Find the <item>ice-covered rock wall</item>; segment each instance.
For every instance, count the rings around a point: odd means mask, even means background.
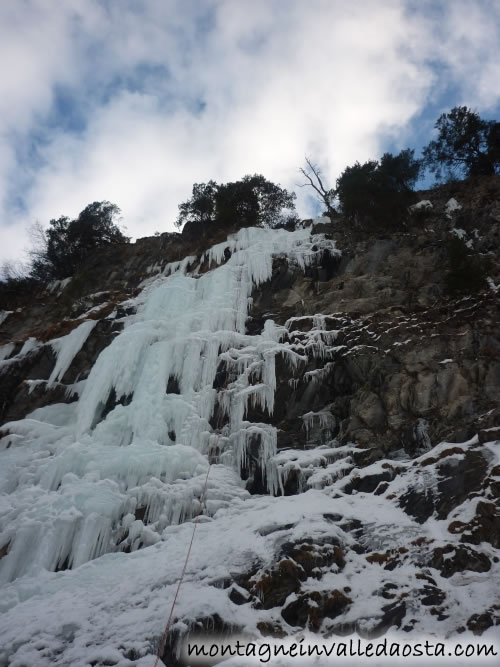
[[[105,250],[68,283],[4,305],[0,318],[0,413],[3,422],[0,445],[0,667],[104,667],[154,667],[158,650],[163,664],[179,667],[181,645],[200,631],[211,639],[217,631],[258,641],[385,640],[393,631],[401,643],[425,637],[469,643],[499,642],[500,520],[500,377],[497,299],[500,267],[495,263],[500,205],[500,180],[483,185],[450,186],[427,195],[433,204],[415,212],[415,225],[388,236],[367,228],[361,237],[341,219],[314,221],[310,231],[243,230],[206,251],[207,235],[171,234]],[[492,259],[489,287],[452,298],[446,294],[447,241],[458,229],[476,257]],[[163,650],[160,642],[175,598],[175,606]],[[224,240],[226,229],[210,229],[214,243]],[[456,196],[462,208],[448,211],[449,196]],[[330,240],[312,231],[328,233],[342,249],[341,257]],[[241,667],[249,660],[235,658],[223,664]],[[476,664],[473,656],[453,664]],[[208,489],[201,503],[208,470]]]

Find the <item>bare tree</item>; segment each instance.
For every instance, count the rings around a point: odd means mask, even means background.
[[[308,183],[298,184],[298,187],[312,187],[317,194],[319,199],[325,206],[328,215],[336,213],[333,203],[336,196],[336,192],[334,188],[326,189],[322,180],[320,168],[315,164],[306,156],[305,159],[306,164],[305,168],[300,168],[299,172],[307,179]]]
[[[19,281],[25,279],[28,273],[28,267],[19,260],[5,260],[0,267],[0,279],[11,281]]]
[[[37,220],[29,225],[27,232],[30,244],[29,248],[25,250],[26,253],[29,258],[31,263],[39,259],[47,253],[47,238],[45,230],[41,222]]]

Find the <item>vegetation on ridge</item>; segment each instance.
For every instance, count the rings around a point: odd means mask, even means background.
[[[422,159],[415,158],[414,149],[407,148],[396,155],[387,152],[379,159],[347,166],[337,179],[335,188],[329,188],[324,182],[319,167],[306,157],[306,167],[299,170],[306,180],[300,187],[311,187],[324,207],[326,215],[332,217],[340,214],[345,220],[361,229],[372,227],[391,230],[404,221],[415,198],[414,187],[422,173],[428,170],[440,180],[455,180],[460,177],[469,178],[500,173],[500,122],[485,121],[475,112],[463,106],[454,108],[439,117],[434,126],[439,135],[423,149]],[[121,209],[107,201],[90,203],[74,220],[64,216],[51,220],[47,229],[35,224],[37,235],[30,254],[29,267],[4,264],[2,292],[29,290],[35,284],[66,278],[74,274],[93,250],[107,244],[127,243],[130,239],[123,234],[116,221]],[[294,211],[296,194],[273,183],[260,174],[246,175],[238,181],[219,184],[212,180],[194,184],[191,197],[179,205],[179,214],[175,224],[179,229],[190,223],[229,227],[236,220],[240,226],[293,227],[300,220]],[[450,254],[457,255],[457,247]]]

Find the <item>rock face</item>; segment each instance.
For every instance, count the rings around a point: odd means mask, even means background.
[[[478,635],[500,623],[500,601],[489,583],[500,578],[500,374],[499,283],[500,177],[493,177],[474,184],[454,184],[420,194],[433,205],[415,208],[409,225],[389,236],[345,227],[341,217],[313,221],[311,231],[333,241],[342,254],[312,247],[318,261],[302,266],[285,256],[274,257],[270,279],[254,288],[245,334],[259,337],[272,320],[281,333],[280,351],[275,356],[274,409],[249,401],[244,420],[259,427],[238,467],[244,488],[224,505],[200,506],[201,487],[196,494],[162,535],[148,500],[139,501],[117,518],[106,551],[131,557],[142,549],[146,559],[162,541],[184,535],[197,506],[207,518],[200,526],[208,557],[218,553],[209,530],[230,530],[230,508],[241,503],[242,524],[246,507],[256,544],[241,549],[217,576],[201,578],[205,599],[181,603],[162,655],[169,664],[183,664],[176,646],[187,632],[252,633],[277,638],[303,630],[329,635],[356,634],[376,638],[394,627],[407,633],[429,631],[423,617],[432,617],[433,631],[442,636],[469,631]],[[197,256],[199,276],[213,269],[203,253],[238,228],[208,230],[189,225],[181,235],[167,234],[100,251],[79,275],[20,302],[6,304],[7,315],[0,326],[0,415],[3,426],[0,456],[10,448],[23,446],[12,423],[32,423],[37,408],[77,401],[100,354],[113,342],[136,309],[136,296],[171,263]],[[488,266],[488,283],[479,291],[450,294],[446,284],[451,265],[446,242],[456,236],[464,239],[477,262]],[[127,665],[148,654],[161,634],[161,620],[155,619],[152,635],[115,649]],[[212,388],[219,395],[236,379],[234,360],[221,354]],[[0,665],[7,665],[29,641],[6,626],[9,641],[0,652]],[[228,425],[227,415],[216,405],[206,422],[211,433],[225,435]],[[277,429],[277,451],[263,458],[262,424]],[[113,391],[100,409],[100,420],[132,399]],[[0,568],[14,538],[4,525],[0,534]],[[464,608],[455,589],[469,585],[475,594],[470,609]],[[224,469],[223,452],[218,444],[206,455],[217,471]],[[166,381],[166,394],[180,396],[183,391],[174,375]],[[48,647],[37,664],[61,664]],[[56,647],[69,661],[64,637]],[[176,444],[179,435],[170,429],[167,440]],[[91,664],[119,664],[107,661],[98,655]],[[229,250],[219,257],[219,266],[230,260]],[[452,196],[462,208],[446,206]],[[72,566],[67,561],[56,566],[61,571]]]

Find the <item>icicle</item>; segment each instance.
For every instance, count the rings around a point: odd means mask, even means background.
[[[76,355],[81,349],[93,329],[97,325],[97,320],[87,320],[74,329],[67,335],[57,339],[52,340],[50,344],[57,355],[56,363],[47,383],[49,388],[57,381],[61,380],[71,364]],[[35,339],[28,339],[32,341]],[[26,347],[27,341],[24,347]]]
[[[318,412],[311,412],[306,413],[302,416],[303,424],[306,434],[306,439],[308,443],[310,441],[311,431],[315,430],[320,432],[317,435],[322,442],[331,440],[333,431],[336,424],[336,419],[328,407]]]
[[[7,343],[7,344],[0,346],[0,362],[7,358],[11,355],[15,348],[15,344],[13,343]]]

